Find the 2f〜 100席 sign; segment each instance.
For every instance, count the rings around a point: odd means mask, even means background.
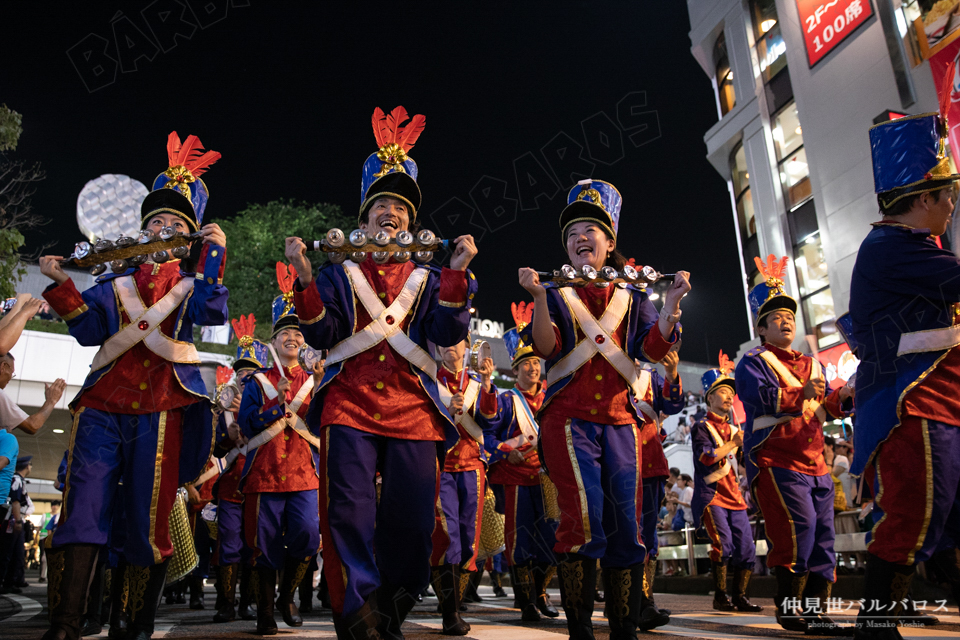
[[[851,34],[873,14],[872,6],[869,0],[796,0],[810,67],[816,64]]]

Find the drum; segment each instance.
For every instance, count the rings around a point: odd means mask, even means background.
[[[298,361],[303,370],[309,372],[313,372],[316,365],[318,363],[325,359],[325,354],[323,350],[318,350],[314,349],[307,344],[303,344],[299,349],[298,354]]]
[[[558,502],[558,489],[546,473],[540,473],[539,475],[543,496],[545,516],[548,520],[560,521],[560,510]]]
[[[478,553],[478,558],[484,558],[494,556],[505,550],[504,524],[504,516],[496,512],[496,499],[489,484],[486,489],[481,524],[480,541]]]
[[[167,584],[171,584],[184,578],[198,566],[199,561],[189,521],[185,489],[179,488],[169,519],[170,535],[174,551],[168,565],[167,578]]]
[[[235,381],[221,385],[217,390],[215,401],[218,407],[224,410],[228,410],[234,401],[234,399],[240,394],[240,390]]]
[[[492,349],[487,341],[481,340],[476,340],[470,350],[470,357],[469,366],[472,371],[479,372],[480,364],[487,358],[492,358]]]

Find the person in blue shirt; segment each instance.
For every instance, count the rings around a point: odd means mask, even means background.
[[[0,581],[6,575],[12,555],[12,550],[18,531],[22,531],[22,524],[16,524],[20,519],[20,506],[19,501],[11,501],[9,494],[19,453],[19,445],[15,436],[5,429],[0,429]],[[14,527],[9,526],[11,517],[14,521]]]

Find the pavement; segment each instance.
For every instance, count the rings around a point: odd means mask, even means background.
[[[759,614],[722,613],[711,610],[712,596],[687,594],[655,594],[658,605],[672,610],[670,624],[650,632],[649,636],[667,639],[706,638],[716,640],[739,638],[804,638],[802,634],[782,630],[775,622],[773,604],[770,598],[751,598],[765,609]],[[562,609],[560,617],[535,623],[521,623],[518,610],[510,608],[512,598],[494,598],[490,586],[482,585],[479,590],[484,602],[470,604],[463,616],[472,628],[466,638],[477,640],[556,640],[567,635]],[[205,590],[206,609],[201,611],[190,610],[187,605],[161,605],[153,638],[218,639],[238,638],[248,640],[259,637],[254,632],[255,622],[247,621],[219,624],[212,623],[214,588],[208,585]],[[28,572],[30,585],[19,595],[0,595],[0,639],[5,640],[39,640],[46,627],[46,585],[36,583],[36,572]],[[927,627],[902,627],[901,632],[906,639],[960,638],[960,615],[956,606],[929,602],[926,610],[940,618],[941,624]],[[407,640],[440,640],[441,616],[436,612],[437,599],[429,596],[412,611],[402,628]],[[315,608],[314,613],[304,614],[304,625],[299,628],[288,628],[277,613],[279,633],[276,637],[283,640],[306,638],[335,638],[331,611]],[[830,614],[839,623],[852,623],[858,610],[858,602],[844,600],[840,612]],[[594,618],[596,640],[608,640],[609,628],[602,611],[603,605],[598,602]],[[550,590],[554,603],[559,603],[559,591]],[[106,638],[108,630],[105,626],[100,638]]]

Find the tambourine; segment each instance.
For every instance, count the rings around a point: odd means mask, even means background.
[[[222,385],[217,389],[215,400],[215,404],[220,408],[227,411],[231,406],[236,398],[240,393],[240,387],[234,382],[230,382]]]
[[[120,273],[132,266],[138,266],[150,260],[156,263],[162,263],[172,259],[180,259],[188,257],[191,243],[201,238],[201,233],[183,234],[172,227],[164,227],[158,234],[146,228],[141,230],[136,238],[121,236],[114,241],[101,238],[92,244],[85,241],[76,244],[73,254],[69,257],[60,261],[61,266],[70,265],[83,268],[89,268],[91,274],[96,276],[105,272],[108,264],[114,273]]]
[[[303,370],[309,372],[313,372],[316,365],[326,358],[326,350],[318,350],[314,349],[307,344],[303,344],[299,349],[297,358],[300,365]]]
[[[579,270],[570,265],[564,265],[560,269],[549,271],[537,271],[540,282],[554,282],[563,286],[583,287],[591,284],[618,283],[635,284],[642,287],[651,285],[660,280],[673,280],[676,274],[662,274],[650,266],[634,267],[626,264],[619,272],[614,267],[605,266],[598,270],[589,265],[585,265]]]
[[[322,240],[306,242],[307,250],[326,252],[329,260],[337,264],[342,263],[348,259],[358,264],[366,260],[369,254],[377,264],[385,264],[392,256],[395,261],[403,263],[412,259],[419,263],[426,263],[431,261],[436,250],[449,245],[449,241],[437,238],[432,231],[422,230],[415,236],[407,230],[399,231],[394,238],[382,229],[370,237],[362,230],[356,229],[347,236],[339,229],[335,228],[328,231]]]
[[[476,340],[473,344],[470,350],[469,363],[470,369],[476,372],[479,372],[480,366],[486,358],[492,358],[492,349],[489,343],[483,340]]]

